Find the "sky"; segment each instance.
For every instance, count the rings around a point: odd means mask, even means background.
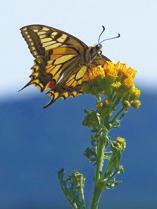
[[[126,63],[130,66],[134,67],[138,72],[136,80],[137,85],[145,87],[152,90],[157,88],[157,81],[156,58],[157,46],[156,42],[157,32],[157,28],[155,22],[157,19],[157,0],[120,0],[116,1],[112,0],[108,1],[104,0],[81,0],[77,1],[71,0],[62,1],[54,0],[29,0],[25,1],[17,0],[12,1],[6,0],[1,2],[0,11],[1,19],[0,17],[1,34],[0,32],[1,48],[0,52],[1,60],[0,93],[0,97],[8,97],[11,95],[17,95],[17,91],[28,82],[31,71],[30,69],[33,63],[33,57],[29,51],[25,42],[20,33],[19,29],[23,26],[33,24],[42,24],[54,27],[65,31],[76,36],[90,46],[96,44],[103,25],[106,27],[106,31],[103,35],[103,39],[114,36],[119,32],[122,36],[118,39],[104,42],[103,47],[103,54],[115,62],[119,61]],[[32,91],[35,91],[33,87],[28,87],[23,93],[24,97]]]
[[[33,154],[39,152],[41,157],[44,155],[43,160],[43,166],[48,165],[45,173],[47,181],[52,180],[52,175],[47,180],[47,174],[51,175],[51,170],[57,169],[51,167],[52,163],[49,153],[50,151],[55,160],[53,149],[56,147],[54,145],[51,150],[52,132],[55,139],[56,137],[56,144],[60,142],[58,139],[65,137],[69,140],[74,126],[78,132],[82,134],[82,127],[78,129],[74,122],[72,128],[68,129],[69,125],[73,119],[78,116],[78,123],[80,123],[82,115],[78,109],[87,104],[89,98],[86,98],[76,105],[65,103],[64,107],[59,103],[55,106],[43,112],[42,106],[49,100],[48,96],[42,95],[34,86],[30,86],[20,93],[17,92],[29,81],[30,69],[33,64],[33,58],[20,32],[21,27],[32,24],[42,24],[54,27],[67,32],[77,37],[90,46],[96,44],[103,25],[107,28],[102,38],[107,38],[112,37],[120,33],[121,37],[118,39],[107,41],[103,43],[103,54],[115,62],[120,61],[126,63],[130,66],[134,67],[138,72],[136,78],[136,86],[143,87],[151,92],[157,89],[157,71],[156,66],[157,44],[157,28],[156,24],[157,16],[157,0],[59,0],[12,0],[0,0],[0,57],[1,61],[0,78],[0,104],[2,108],[1,138],[2,139],[1,154],[2,165],[6,170],[7,175],[3,172],[0,173],[3,177],[4,193],[8,201],[9,190],[13,201],[16,201],[17,194],[22,195],[31,201],[33,196],[26,196],[34,194],[39,201],[38,193],[31,188],[38,188],[43,185],[46,189],[41,170],[41,164],[36,163],[39,155]],[[134,138],[128,145],[133,147],[128,149],[130,156],[133,151],[135,160],[131,160],[129,165],[126,157],[126,165],[131,169],[125,172],[132,176],[132,181],[126,181],[123,192],[127,195],[126,188],[128,185],[140,183],[136,191],[132,186],[129,194],[135,195],[141,190],[141,199],[144,203],[143,193],[152,199],[156,193],[154,181],[156,173],[154,155],[156,152],[155,140],[156,136],[155,117],[155,113],[156,104],[151,101],[157,97],[151,97],[147,96],[142,108],[137,112],[138,116],[134,120],[134,114],[129,114],[132,118],[128,124],[124,122],[124,127],[131,127],[121,134]],[[9,105],[1,105],[3,100],[15,98],[20,100],[29,97],[33,95],[38,95],[45,99],[43,103],[40,103],[39,108],[29,106],[29,102],[19,103],[9,103]],[[36,136],[32,142],[32,126],[40,136],[41,140],[36,147]],[[132,169],[135,164],[138,169],[137,175]],[[35,169],[41,177],[41,181],[34,173]],[[138,144],[136,151],[134,145],[137,138]],[[50,120],[51,128],[44,122]],[[75,114],[68,114],[72,107]],[[29,186],[33,178],[36,180],[29,188]],[[151,138],[148,143],[142,143],[150,138],[151,131]],[[80,144],[75,149],[79,152],[78,147],[85,146]],[[18,168],[17,171],[14,167],[13,160]],[[45,143],[45,135],[47,138],[47,146]],[[138,151],[142,145],[142,153]],[[66,160],[72,159],[70,154]],[[70,144],[65,141],[65,147]],[[78,134],[76,138],[78,144],[77,138],[82,137]],[[131,135],[128,134],[128,130],[131,130]],[[43,146],[43,155],[40,152]],[[28,187],[22,187],[27,184],[28,182]],[[71,149],[73,154],[76,151]],[[153,111],[149,111],[151,106]],[[63,127],[61,132],[59,127]],[[44,192],[44,197],[48,194]],[[60,163],[63,163],[62,157]],[[51,187],[48,181],[47,185]],[[58,194],[54,188],[55,194]],[[39,119],[41,122],[38,126]],[[31,178],[31,174],[35,177]],[[54,114],[51,118],[51,113]],[[32,155],[27,155],[32,152]]]

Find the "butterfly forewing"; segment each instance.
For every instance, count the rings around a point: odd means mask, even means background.
[[[65,47],[72,47],[75,52],[79,53],[86,48],[87,48],[87,45],[75,37],[69,34],[57,29],[50,27],[42,25],[29,25],[31,26],[26,26],[21,28],[21,32],[28,45],[31,52],[36,59],[39,56],[44,56],[46,51],[48,51],[59,47],[64,45],[65,43]]]
[[[47,85],[53,78],[57,83],[60,78],[63,77],[63,79],[73,72],[71,68],[76,69],[80,60],[80,55],[87,46],[83,42],[71,35],[57,29],[51,27],[40,25],[29,25],[31,26],[26,26],[21,29],[22,34],[26,41],[31,52],[35,58],[34,64],[32,68],[33,72],[31,75],[32,82],[29,82],[28,85],[32,84],[36,84],[42,91],[47,87]],[[63,76],[62,76],[64,74],[64,78]]]

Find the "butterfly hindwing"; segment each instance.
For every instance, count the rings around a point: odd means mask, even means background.
[[[79,71],[75,74],[69,77],[69,78],[65,84],[60,86],[57,86],[58,88],[59,89],[55,88],[51,89],[46,93],[49,94],[51,97],[51,99],[48,104],[43,107],[47,107],[55,102],[58,98],[62,98],[65,99],[68,97],[75,97],[83,93],[82,89],[82,85],[88,81],[83,81],[83,78],[86,73],[87,75],[89,71],[91,66],[89,65],[83,65],[85,66],[81,67]],[[97,55],[93,62],[92,67],[100,65],[104,65],[106,61],[111,61],[107,57],[103,55],[99,56]]]
[[[79,71],[75,74],[71,75],[64,84],[61,83],[57,85],[53,88],[48,91],[47,94],[49,94],[51,96],[51,100],[49,102],[45,107],[46,107],[53,103],[59,98],[67,99],[65,98],[70,97],[74,97],[79,95],[83,93],[81,89],[81,87],[83,83],[82,79],[85,74],[88,70],[88,67],[86,66],[82,66]]]

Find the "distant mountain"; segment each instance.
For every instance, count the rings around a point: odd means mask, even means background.
[[[15,100],[11,100],[0,103],[0,208],[5,209],[68,209],[69,207],[59,187],[57,177],[57,171],[64,167],[68,175],[73,169],[77,169],[86,175],[87,178],[85,194],[89,203],[92,188],[91,184],[94,171],[92,167],[83,156],[83,152],[90,142],[90,131],[81,125],[85,108],[91,108],[94,104],[94,100],[92,97],[85,95],[76,98],[58,102],[46,109],[42,109],[42,105],[46,104],[45,99],[33,97],[21,101]],[[141,98],[143,104],[139,110],[132,109],[122,123],[121,128],[114,131],[113,136],[122,136],[126,138],[127,142],[127,148],[123,158],[123,163],[125,170],[125,174],[121,177],[125,182],[115,190],[105,192],[102,204],[102,209],[106,208],[111,209],[153,209],[157,208],[157,168],[156,164],[157,144],[157,128],[156,124],[157,106],[157,94],[144,92]]]

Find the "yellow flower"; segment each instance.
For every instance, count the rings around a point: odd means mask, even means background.
[[[114,63],[110,61],[106,61],[104,65],[105,66],[103,66],[105,71],[109,71],[110,69],[115,67],[115,64]]]
[[[131,76],[133,79],[136,75],[137,71],[134,69],[130,67],[127,69],[127,76]]]
[[[103,67],[100,65],[98,66],[93,68],[93,75],[96,77],[104,77],[105,75]]]
[[[127,64],[123,63],[122,64],[119,60],[115,65],[115,67],[116,67],[118,71],[122,71],[126,69],[128,67]]]
[[[112,87],[115,89],[117,89],[122,85],[120,81],[114,81],[116,82],[112,83]]]
[[[134,79],[131,77],[127,77],[129,78],[125,78],[123,82],[123,86],[128,89],[132,88],[134,85]]]
[[[106,62],[104,65],[104,70],[106,77],[108,77],[112,80],[116,79],[117,77],[118,72],[116,68],[115,69],[115,64],[112,62]]]
[[[104,77],[105,75],[105,73],[103,67],[100,65],[96,67],[91,67],[84,76],[83,79],[83,81],[88,81],[93,80],[99,77]]]
[[[117,99],[121,100],[122,102],[127,99],[129,103],[124,102],[123,106],[127,108],[131,105],[129,104],[140,96],[140,91],[137,87],[136,89],[134,82],[134,78],[136,74],[136,70],[131,67],[128,67],[127,64],[121,63],[120,62],[114,63],[111,61],[106,61],[103,67],[102,65],[97,66],[92,64],[88,65],[88,69],[84,76],[83,77],[81,82],[85,82],[85,83],[82,88],[83,92],[90,93],[96,95],[102,95],[111,98],[110,96],[113,94],[115,99],[117,96]],[[103,109],[99,103],[98,107]],[[103,106],[107,106],[107,104],[103,103]]]
[[[105,62],[104,67],[105,75],[111,79],[113,79],[113,80],[117,78],[117,77],[121,78],[119,77],[124,76],[126,78],[130,77],[134,78],[136,74],[136,70],[131,67],[128,67],[127,64],[122,63],[118,62],[116,64],[112,62]]]
[[[118,73],[121,77],[121,75],[127,78],[127,77],[131,77],[134,78],[136,74],[136,70],[131,67],[128,67],[127,64],[125,64],[118,62],[116,65],[117,71],[118,69]]]

